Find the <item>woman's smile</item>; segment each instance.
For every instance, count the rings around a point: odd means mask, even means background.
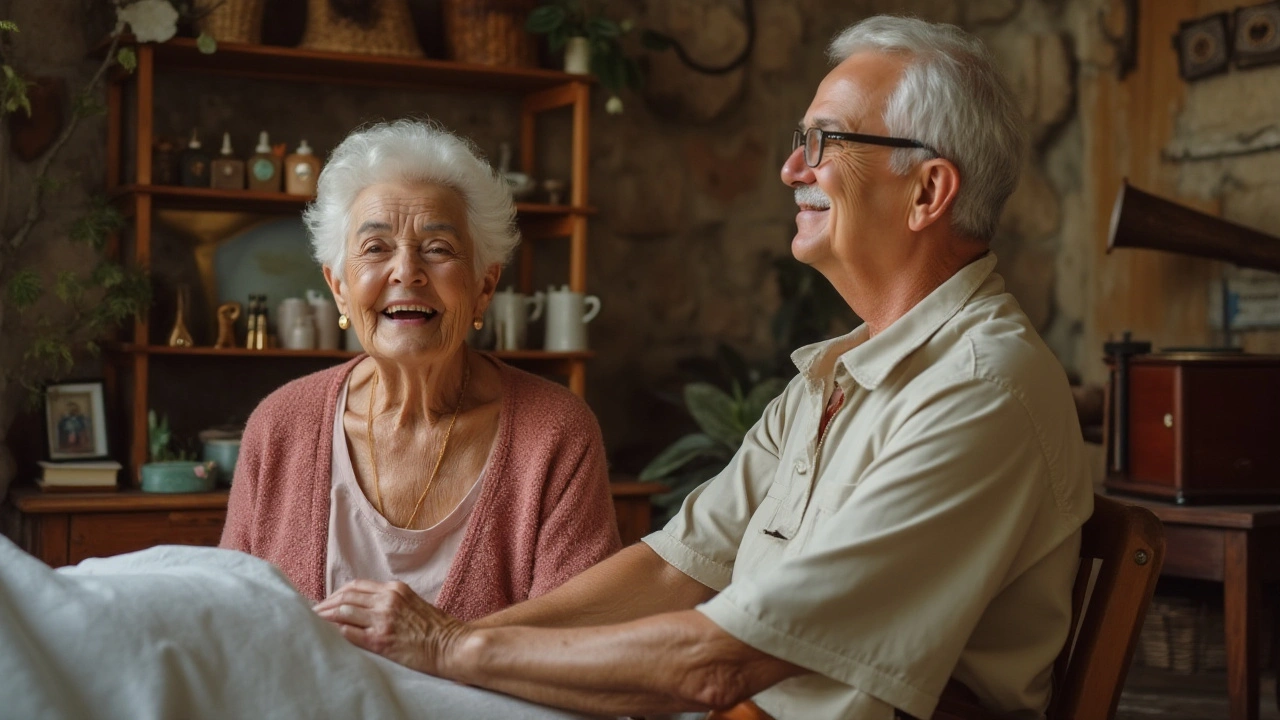
[[[392,322],[396,326],[403,326],[407,327],[428,325],[440,316],[440,311],[425,304],[409,303],[391,303],[381,313],[383,317]]]

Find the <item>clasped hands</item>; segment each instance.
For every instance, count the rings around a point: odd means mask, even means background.
[[[405,583],[396,581],[383,583],[367,580],[355,580],[343,586],[312,608],[321,618],[334,624],[343,637],[357,646],[415,670],[437,676],[446,677],[445,662],[450,652],[468,632],[467,626],[439,610],[421,598]]]

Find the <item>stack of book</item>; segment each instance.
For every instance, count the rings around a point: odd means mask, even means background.
[[[38,463],[43,468],[43,477],[36,482],[41,491],[115,491],[118,473],[122,467],[120,463],[109,460],[99,461],[51,462],[42,461]]]

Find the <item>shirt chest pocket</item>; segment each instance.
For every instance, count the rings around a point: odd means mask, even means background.
[[[832,515],[848,502],[871,468],[874,457],[870,447],[865,448],[842,448],[842,452],[835,453],[832,457],[825,460],[813,492],[813,504],[825,510]]]

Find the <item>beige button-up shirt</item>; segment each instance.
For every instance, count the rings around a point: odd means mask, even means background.
[[[813,671],[777,684],[754,699],[778,720],[822,718],[891,719],[894,707],[921,718],[929,717],[949,676],[969,685],[991,709],[1039,717],[1049,701],[1051,667],[1068,634],[1071,589],[1078,563],[1080,528],[1092,511],[1092,490],[1080,430],[1064,371],[993,270],[997,259],[990,253],[960,271],[873,339],[865,325],[843,337],[802,348],[792,355],[800,373],[767,409],[725,471],[693,492],[668,526],[644,539],[665,560],[720,594],[697,608],[728,633],[757,649]],[[837,383],[846,400],[819,438],[820,416]]]

